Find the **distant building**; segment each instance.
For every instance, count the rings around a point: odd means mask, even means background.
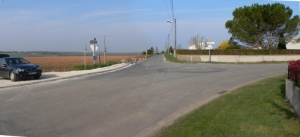
[[[203,50],[207,50],[210,49],[208,48],[213,49],[213,47],[208,47],[208,45],[207,45],[203,42],[198,44],[200,45],[199,46],[198,49],[196,45],[192,45],[188,47],[190,48],[187,49],[191,50],[195,50],[199,49]]]
[[[286,44],[286,48],[289,49],[300,49],[300,44],[299,40],[300,40],[299,38],[295,38],[293,39],[288,43]]]
[[[262,49],[262,46],[258,45],[254,45],[248,48],[249,49],[255,50]]]
[[[197,50],[197,47],[195,45],[191,45],[191,47],[190,45],[188,49],[191,50]]]

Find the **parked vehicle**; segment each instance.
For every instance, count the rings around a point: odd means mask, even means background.
[[[0,54],[0,58],[7,57],[11,57],[9,55],[5,54]]]
[[[16,81],[22,78],[31,77],[35,78],[33,79],[38,79],[40,78],[42,74],[42,70],[38,65],[32,64],[23,58],[19,57],[9,57],[9,55],[4,54],[0,54],[0,77],[6,78],[10,78],[11,81]]]

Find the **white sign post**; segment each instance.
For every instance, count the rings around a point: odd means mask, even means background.
[[[214,42],[209,41],[208,43],[207,41],[209,52],[209,62],[211,62],[211,53],[212,45],[214,45],[216,43]]]
[[[97,41],[95,37],[93,41],[92,39],[90,42],[90,46],[93,52],[93,59],[92,57],[93,61],[93,62],[95,66],[95,61],[97,58],[96,54],[95,53],[97,52],[98,48]]]

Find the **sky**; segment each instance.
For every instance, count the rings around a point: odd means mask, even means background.
[[[74,52],[79,52],[84,50],[84,45],[90,45],[90,40],[97,38],[99,49],[103,53],[104,45],[104,35],[105,37],[105,43],[108,52],[118,53],[133,52],[140,52],[145,51],[151,47],[158,47],[159,51],[164,50],[170,33],[170,45],[174,47],[174,23],[168,23],[167,20],[174,22],[170,0],[0,0],[0,51],[51,51]],[[217,43],[212,46],[217,47],[223,40],[228,40],[231,36],[225,26],[226,21],[233,18],[232,13],[236,7],[250,6],[255,3],[264,4],[278,2],[290,7],[293,11],[293,15],[299,15],[300,11],[300,2],[296,1],[249,0],[173,0],[173,4],[174,18],[176,18],[177,42],[183,49],[187,49],[190,45],[189,41],[191,37],[197,35],[202,36]],[[87,51],[91,52],[90,47]]]

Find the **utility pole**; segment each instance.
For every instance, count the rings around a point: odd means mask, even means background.
[[[105,43],[106,45],[105,40],[106,35],[104,35],[104,65],[106,61],[105,55],[106,51],[106,46]]]
[[[197,33],[196,43],[196,47],[198,50],[201,49],[199,46],[198,34]],[[200,44],[202,44],[201,42]]]
[[[177,39],[175,38],[177,38],[176,34],[177,36],[176,27],[176,17],[174,20],[174,29],[175,27],[174,32],[175,30],[174,39],[174,53],[173,54],[175,58],[176,56],[176,45],[177,47],[176,43],[177,45],[176,41]],[[167,20],[168,23],[173,23],[171,21]],[[167,36],[169,37],[169,35]],[[170,38],[168,38],[168,39],[169,39]]]
[[[167,54],[169,54],[169,33],[168,35],[168,41],[167,50]]]
[[[100,50],[99,48],[98,55],[98,64],[100,64],[101,63],[100,58]]]
[[[163,54],[166,54],[167,50],[167,42],[165,42],[165,53]]]
[[[176,37],[177,39],[176,32],[176,17],[174,20],[175,29],[175,33],[174,38],[175,36],[174,45],[174,57],[176,57]]]
[[[87,45],[84,45],[84,69],[86,69],[86,55]]]

